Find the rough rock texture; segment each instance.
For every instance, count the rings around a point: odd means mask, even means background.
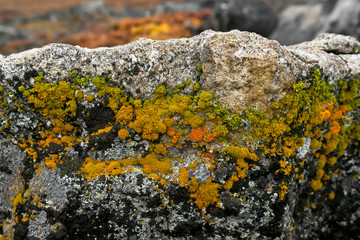
[[[332,34],[319,35],[314,41],[287,47],[254,33],[235,31],[224,33],[206,31],[192,38],[157,41],[143,39],[123,46],[108,48],[88,49],[61,44],[51,44],[41,48],[7,56],[0,55],[0,197],[0,239],[274,239],[356,239],[359,235],[360,214],[359,163],[359,87],[360,67],[359,42],[353,38]]]

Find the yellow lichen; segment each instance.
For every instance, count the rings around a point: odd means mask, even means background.
[[[287,192],[288,188],[284,181],[279,185],[279,186],[281,190],[280,189],[279,196],[281,200],[284,200],[286,192]]]
[[[206,183],[200,184],[198,186],[195,192],[189,196],[195,199],[195,203],[199,209],[202,209],[207,207],[211,204],[219,204],[221,203],[219,199],[218,200],[219,195],[218,190],[220,188],[220,184],[215,183],[211,182],[211,178],[209,178]]]
[[[126,139],[129,135],[129,131],[125,129],[120,129],[118,132],[118,136],[122,139]]]
[[[328,196],[330,200],[334,199],[335,198],[335,194],[336,193],[332,192],[331,193],[330,192]]]

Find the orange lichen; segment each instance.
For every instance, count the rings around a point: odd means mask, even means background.
[[[331,193],[330,192],[328,196],[330,200],[334,199],[335,198],[335,194],[336,193],[332,192]]]
[[[280,184],[279,185],[280,189],[281,189],[279,193],[279,196],[281,200],[284,200],[286,193],[288,189],[288,188],[285,182],[284,181]]]
[[[155,152],[153,153],[164,155],[162,156],[166,156],[167,153],[166,148],[163,144],[156,144],[154,147],[153,151]]]
[[[320,169],[324,168],[325,165],[327,161],[327,159],[326,155],[322,154],[321,154],[317,162],[317,168]]]
[[[280,165],[280,169],[278,170],[276,170],[275,174],[279,174],[281,172],[286,176],[290,175],[291,174],[292,164],[285,161],[281,161],[283,160],[279,161]]]
[[[202,141],[203,137],[204,137],[206,132],[207,132],[207,130],[205,126],[201,127],[195,129],[192,129],[190,135],[190,139],[195,141],[197,142]]]
[[[206,183],[200,184],[198,186],[195,192],[189,196],[195,199],[195,203],[199,209],[202,209],[207,207],[211,204],[219,204],[221,203],[219,199],[218,200],[219,195],[218,190],[219,189],[221,185],[216,183],[211,182],[211,178],[209,178]]]
[[[124,173],[126,169],[125,167],[122,167],[122,162],[120,161],[113,160],[106,162],[101,162],[95,159],[90,158],[86,158],[84,163],[82,167],[81,168],[81,173],[86,177],[87,181],[89,181],[102,175],[110,176],[114,176],[119,175]]]
[[[26,200],[25,199],[24,197],[23,199],[23,195],[21,192],[19,193],[12,199],[13,203],[13,211],[15,214],[18,205],[20,204],[24,204]]]
[[[327,159],[327,165],[331,166],[335,165],[337,161],[337,157],[331,157]]]
[[[129,135],[129,131],[125,129],[120,129],[118,132],[118,136],[122,139],[126,139]]]
[[[36,204],[40,201],[40,197],[36,196],[33,198],[33,200]]]
[[[312,179],[310,184],[311,188],[315,191],[317,191],[321,189],[323,185],[323,183],[319,180]]]
[[[130,105],[123,105],[117,113],[116,116],[116,121],[120,122],[121,123],[125,123],[131,121],[133,117],[133,107]]]
[[[171,167],[171,163],[170,159],[166,157],[162,159],[158,159],[155,154],[156,153],[150,153],[144,158],[142,158],[138,159],[139,162],[143,167],[142,171],[145,173],[151,173],[158,172],[156,173],[166,174],[172,171],[173,170]]]
[[[45,157],[45,166],[54,170],[56,168],[57,164],[61,164],[60,160],[59,155],[56,155],[56,154],[49,157]]]

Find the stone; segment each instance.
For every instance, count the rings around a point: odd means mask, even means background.
[[[321,34],[311,41],[291,46],[285,46],[254,33],[241,31],[219,32],[208,30],[194,37],[161,41],[142,39],[126,45],[109,48],[88,49],[64,44],[53,44],[8,56],[0,55],[0,229],[0,238],[11,239],[202,239],[314,239],[323,238],[356,239],[359,222],[359,143],[360,139],[359,112],[360,43],[353,37],[336,34]]]
[[[20,39],[25,37],[25,33],[24,33],[21,31],[17,30],[14,28],[1,25],[0,26],[0,48],[2,47],[8,42],[15,39]]]
[[[262,0],[231,0],[229,1],[220,1],[216,3],[213,9],[213,13],[205,20],[202,26],[199,30],[202,31],[208,29],[219,31],[228,31],[236,29],[244,31],[249,31],[254,32],[266,37],[274,30],[277,24],[277,17],[273,11],[271,7]]]
[[[335,4],[333,11],[329,15],[323,27],[320,31],[320,33],[326,33],[326,32],[342,34],[352,36],[356,38],[356,39],[360,39],[360,23],[359,19],[360,11],[360,2],[355,0],[343,0],[341,1],[337,1],[336,6]]]
[[[279,15],[279,22],[276,28],[269,37],[270,39],[274,39],[285,45],[289,45],[311,40],[318,35],[322,33],[334,33],[347,35],[359,39],[359,22],[358,18],[360,10],[360,3],[356,0],[352,0],[338,1],[333,0],[329,1],[298,1],[286,7]]]

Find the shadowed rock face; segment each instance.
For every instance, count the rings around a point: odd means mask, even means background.
[[[51,44],[41,48],[7,56],[0,55],[0,189],[0,237],[16,239],[150,239],[154,238],[169,239],[205,238],[210,239],[247,239],[251,237],[267,239],[311,239],[322,238],[355,239],[359,222],[359,157],[358,146],[360,138],[359,109],[360,43],[351,37],[333,34],[322,34],[312,41],[286,47],[253,33],[236,31],[224,33],[206,31],[192,38],[157,41],[142,39],[126,45],[110,48],[87,49],[63,44]]]

